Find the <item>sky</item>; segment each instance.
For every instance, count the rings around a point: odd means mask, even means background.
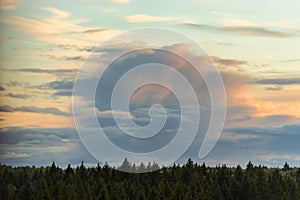
[[[227,112],[224,126],[219,139],[210,153],[204,158],[198,159],[198,140],[195,141],[178,162],[184,162],[189,157],[200,163],[204,162],[209,165],[224,164],[232,166],[239,164],[243,166],[250,160],[255,164],[281,167],[286,161],[292,166],[300,166],[300,13],[300,2],[296,0],[267,0],[263,1],[229,0],[200,0],[172,1],[160,0],[148,1],[126,0],[79,0],[75,2],[61,1],[0,0],[0,145],[0,162],[14,166],[25,165],[49,165],[54,161],[63,168],[68,164],[77,165],[83,161],[92,166],[100,162],[118,162],[111,155],[97,160],[81,141],[75,125],[72,107],[72,94],[76,76],[93,49],[106,59],[123,49],[130,49],[144,44],[142,39],[135,43],[125,43],[117,48],[106,49],[94,48],[113,37],[135,29],[152,27],[166,29],[177,32],[191,39],[201,47],[214,63],[221,75],[225,86]],[[171,118],[166,121],[165,131],[170,131],[178,126],[178,107],[170,92],[162,88],[156,88],[152,94],[151,89],[144,87],[133,95],[131,104],[135,120],[141,123],[147,122],[148,118],[143,117],[150,104],[159,103],[167,106]],[[130,63],[141,63],[146,59],[154,59],[171,64],[184,71],[186,66],[169,55],[160,58],[158,51],[147,52],[143,51],[119,60],[111,73],[107,72],[103,80],[104,91],[111,87],[113,78],[119,77],[122,71],[120,66],[124,66],[127,70],[131,69]],[[107,93],[96,93],[98,118],[116,143],[125,141],[116,136],[120,131],[112,120],[111,110],[104,104]],[[190,51],[182,44],[166,44],[161,40],[161,44],[164,48],[176,51],[183,51],[190,59],[198,59],[194,52]],[[161,138],[153,141],[158,147],[171,138],[172,134],[166,134]],[[146,151],[152,145],[131,143],[131,147],[137,145],[140,151]],[[204,97],[202,83],[200,83],[197,95]],[[125,114],[119,111],[118,115],[121,119]],[[96,73],[92,69],[90,74]]]

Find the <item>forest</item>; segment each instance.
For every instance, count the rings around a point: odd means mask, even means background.
[[[248,200],[252,199],[273,200],[283,200],[287,199],[294,200],[300,199],[300,168],[290,167],[287,163],[281,168],[270,168],[263,166],[254,166],[250,161],[244,170],[241,166],[231,167],[224,165],[220,165],[213,167],[195,163],[190,159],[184,164],[175,164],[171,167],[159,167],[156,163],[142,164],[138,166],[132,165],[126,158],[120,168],[124,168],[137,172],[156,169],[155,171],[146,173],[129,173],[123,172],[107,165],[99,165],[96,167],[86,167],[82,161],[82,165],[72,168],[71,165],[64,169],[60,168],[53,162],[51,166],[43,167],[13,167],[2,164],[0,166],[0,180],[1,185],[0,199],[7,200],[27,199],[72,200],[137,200],[147,199],[151,200],[166,199],[174,200],[178,199],[191,200]]]

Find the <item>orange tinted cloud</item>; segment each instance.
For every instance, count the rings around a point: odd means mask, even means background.
[[[50,43],[60,45],[92,46],[110,37],[114,34],[118,33],[119,31],[112,29],[94,28],[90,28],[80,25],[83,22],[87,21],[87,19],[78,18],[76,19],[72,18],[70,13],[55,8],[47,7],[42,8],[52,14],[48,17],[39,17],[39,20],[15,16],[15,17],[6,18],[2,18],[1,21],[8,24],[15,25],[19,31],[36,36],[40,40]]]
[[[0,128],[3,128],[11,126],[30,127],[34,127],[53,128],[73,128],[74,126],[73,120],[72,117],[64,116],[60,116],[48,114],[30,113],[19,112],[16,112],[12,113],[1,113],[1,119],[3,119],[0,123]]]
[[[1,0],[0,3],[0,9],[5,10],[14,10],[16,8],[16,4],[21,1],[17,0]]]

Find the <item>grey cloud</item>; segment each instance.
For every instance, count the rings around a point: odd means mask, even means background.
[[[5,96],[13,98],[22,99],[27,99],[31,97],[30,95],[26,94],[18,94],[8,93],[3,96]]]
[[[240,164],[245,166],[250,160],[255,163],[270,166],[282,166],[286,162],[295,166],[299,166],[300,160],[288,159],[279,156],[285,154],[290,155],[299,155],[300,126],[300,124],[293,124],[275,128],[257,127],[248,127],[230,128],[224,129],[220,138],[216,145],[207,157],[198,162],[202,162],[214,164],[225,163],[230,166]],[[183,156],[183,162],[192,155],[197,156],[197,150],[196,146],[192,146]],[[280,155],[275,159],[271,162],[261,159],[263,157],[272,154]]]
[[[60,109],[52,107],[48,107],[44,108],[33,106],[26,106],[14,107],[7,105],[3,105],[1,106],[0,107],[0,112],[25,112],[36,113],[49,114],[65,116],[69,116],[70,114],[70,113],[62,111]]]
[[[230,119],[232,120],[227,120],[227,122],[241,122],[249,120],[253,119],[251,118],[253,117],[246,115],[248,116],[244,116],[240,118]]]
[[[87,29],[82,31],[72,31],[60,33],[55,33],[51,35],[66,35],[81,34],[90,34],[106,31],[110,29],[107,28],[89,28],[91,29]]]
[[[10,106],[6,105],[2,105],[1,107],[0,105],[0,112],[14,112],[14,108]]]
[[[248,65],[249,63],[247,61],[235,59],[226,59],[215,56],[211,56],[211,58],[215,63],[226,66],[231,66],[233,67],[241,65]]]
[[[222,33],[229,33],[233,34],[249,36],[260,37],[280,38],[287,38],[297,36],[293,34],[286,32],[282,32],[268,29],[263,27],[249,26],[227,26],[221,27],[209,25],[197,24],[188,23],[184,23],[185,26],[187,26],[204,30],[212,31]]]
[[[2,86],[0,86],[0,91],[5,91],[5,88]]]
[[[289,62],[299,62],[300,60],[300,59],[292,59],[288,60],[285,60],[279,61],[284,63]]]
[[[68,81],[62,80],[60,81],[55,81],[49,82],[40,86],[39,87],[39,88],[44,89],[55,89],[68,90],[72,90],[73,88],[73,83],[74,85],[73,81]]]
[[[57,45],[57,47],[68,50],[73,49],[80,51],[92,52],[91,51],[93,50],[94,46],[85,46],[71,45],[64,44],[60,45]]]
[[[57,96],[72,96],[72,93],[74,92],[70,91],[60,91],[56,92],[52,95]]]
[[[282,136],[286,137],[294,135],[298,135],[299,139],[300,137],[300,124],[293,124],[291,125],[287,125],[280,127],[271,127],[267,128],[263,127],[248,127],[230,128],[224,129],[224,132],[229,132],[237,134],[254,134],[259,135],[276,137],[281,135]],[[274,116],[269,116],[269,117],[274,119],[275,118],[280,119],[288,117],[290,116],[280,115],[276,115]]]
[[[71,57],[61,57],[68,61],[70,60],[79,61],[84,60],[84,57],[80,56],[75,56]]]
[[[280,86],[274,86],[272,87],[266,87],[265,90],[270,91],[280,91],[284,89]]]
[[[51,55],[47,55],[45,56],[51,59],[57,60],[72,61],[82,61],[86,58],[85,57],[81,56],[57,56]]]
[[[51,164],[53,161],[64,168],[68,164],[78,164],[82,161],[95,164],[99,162],[93,158],[82,145],[75,129],[63,128],[59,129],[53,128],[33,128],[11,127],[10,128],[0,129],[0,162],[13,165],[13,166],[26,165],[36,165],[38,166]]]
[[[57,75],[63,73],[76,73],[77,71],[77,69],[48,69],[32,68],[26,68],[22,69],[16,69],[11,71],[23,72],[34,73],[48,74],[52,74]]]
[[[15,81],[10,81],[6,82],[6,85],[9,87],[21,87],[28,86],[31,84],[29,82],[25,82]]]
[[[217,42],[216,45],[223,46],[235,46],[235,44],[226,42]]]
[[[101,32],[108,30],[107,28],[97,28],[93,29],[88,29],[84,31],[81,32],[83,33],[89,34]]]
[[[275,78],[263,79],[259,79],[253,82],[257,84],[270,85],[270,84],[277,85],[287,85],[296,84],[300,84],[300,78],[294,77],[296,78]]]

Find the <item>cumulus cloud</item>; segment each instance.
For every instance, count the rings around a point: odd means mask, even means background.
[[[4,105],[0,106],[0,112],[27,112],[34,113],[49,114],[65,116],[69,116],[71,114],[67,112],[66,112],[54,107],[47,107],[43,108],[34,106],[24,106],[14,107],[7,105]]]

